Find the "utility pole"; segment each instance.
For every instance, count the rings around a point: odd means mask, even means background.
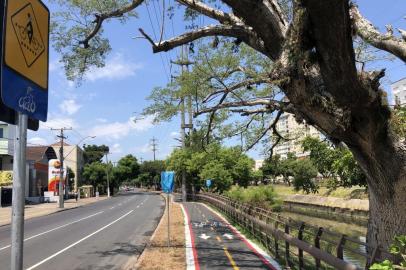
[[[158,144],[157,143],[158,141],[154,136],[151,140],[150,144],[152,148],[153,154],[153,159],[155,162],[156,158],[156,151],[158,150],[157,147]]]
[[[107,185],[107,196],[109,199],[110,195],[109,179],[108,166],[108,154],[110,153],[106,152],[105,155],[106,153],[106,169]]]
[[[186,149],[186,128],[193,129],[192,120],[192,100],[189,94],[187,102],[188,100],[189,123],[190,124],[186,125],[185,108],[185,97],[182,97],[180,102],[181,120],[181,135],[182,149]],[[181,51],[181,58],[176,61],[171,61],[172,64],[180,65],[182,74],[185,72],[185,65],[188,72],[188,65],[194,64],[188,60],[188,56],[186,50],[187,50],[185,46],[182,46]],[[182,194],[182,202],[186,202],[187,197],[186,182],[186,171],[182,170],[182,182],[181,186]]]
[[[60,131],[60,135],[57,135],[58,138],[60,138],[60,150],[59,148],[60,156],[60,169],[59,186],[58,190],[59,198],[59,208],[64,208],[64,194],[63,189],[64,161],[63,151],[64,143],[64,139],[66,139],[66,137],[64,135],[64,131],[67,130],[72,130],[72,128],[68,128],[62,127],[64,128],[56,129],[51,128],[51,130],[58,130]],[[65,189],[67,189],[66,182],[65,184]]]

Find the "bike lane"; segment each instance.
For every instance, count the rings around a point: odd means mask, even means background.
[[[195,254],[195,269],[231,269],[235,270],[242,269],[280,269],[277,263],[266,258],[261,253],[258,249],[253,246],[222,218],[214,212],[201,203],[188,202],[183,204],[189,220],[192,238],[193,247]]]

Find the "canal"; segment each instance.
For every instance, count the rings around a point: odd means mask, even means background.
[[[302,221],[308,224],[312,225],[316,227],[322,227],[330,231],[335,232],[339,234],[344,234],[350,237],[358,240],[365,243],[366,237],[367,228],[363,226],[354,223],[344,222],[322,218],[313,217],[295,213],[286,212],[282,212],[281,215],[287,217],[291,218],[297,221]],[[357,254],[350,252],[344,251],[344,260],[351,262],[360,267],[364,268],[366,263],[365,258]],[[355,245],[350,247],[351,248],[363,253],[365,252],[365,246]]]

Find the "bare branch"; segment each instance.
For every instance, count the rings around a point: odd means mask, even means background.
[[[259,109],[255,109],[251,110],[243,109],[231,109],[230,111],[234,113],[240,113],[241,116],[256,115],[260,113],[268,113],[268,114],[273,112],[273,111],[266,108],[263,108]]]
[[[390,53],[398,57],[406,63],[406,41],[398,38],[393,35],[382,34],[365,18],[362,15],[356,6],[352,5],[350,8],[350,14],[353,22],[353,26],[358,36],[359,36],[365,41],[375,47],[381,49]]]
[[[215,9],[211,7],[200,1],[192,0],[175,0],[180,3],[184,5],[209,17],[218,21],[223,24],[238,24],[243,25],[244,23],[237,17],[233,14],[230,14],[217,9]]]
[[[262,42],[256,35],[256,34],[247,27],[242,26],[224,25],[210,25],[196,30],[185,33],[177,37],[158,43],[153,42],[151,37],[149,37],[142,29],[138,29],[141,33],[151,44],[153,48],[153,53],[168,51],[172,49],[204,37],[215,36],[226,36],[231,37],[238,38],[242,40],[250,46],[256,50],[265,54],[266,52]]]
[[[106,13],[99,14],[95,14],[95,21],[94,19],[95,26],[91,32],[89,33],[85,39],[79,42],[79,44],[83,44],[86,49],[87,47],[88,49],[90,40],[95,37],[100,30],[104,21],[107,19],[112,18],[122,17],[125,14],[133,10],[139,6],[145,0],[133,0],[130,4],[122,8]]]
[[[221,93],[229,93],[235,90],[237,90],[243,87],[244,87],[256,84],[266,83],[270,83],[273,81],[269,78],[260,78],[258,79],[251,79],[240,82],[233,85],[224,89],[219,90],[209,94],[203,101],[203,103],[207,102],[211,97],[217,95]]]

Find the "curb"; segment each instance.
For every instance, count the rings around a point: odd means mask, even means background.
[[[144,258],[145,254],[145,249],[150,246],[152,240],[156,235],[158,227],[164,222],[164,218],[163,218],[166,211],[166,198],[161,194],[160,194],[163,199],[164,199],[165,205],[165,209],[161,217],[159,222],[156,227],[148,242],[145,244],[143,249],[140,255],[136,256],[133,257],[128,260],[121,269],[130,270],[134,270],[139,268],[139,265],[142,259]],[[135,259],[135,264],[133,264],[134,262]]]
[[[95,201],[90,203],[78,206],[76,206],[68,208],[58,209],[58,210],[47,214],[36,216],[31,217],[24,219],[24,223],[27,219],[28,220],[35,218],[44,217],[57,213],[66,211],[75,209],[89,205],[100,201]],[[0,224],[0,228],[6,226],[11,225],[11,221],[8,223],[4,224]],[[101,200],[102,201],[106,199]]]

